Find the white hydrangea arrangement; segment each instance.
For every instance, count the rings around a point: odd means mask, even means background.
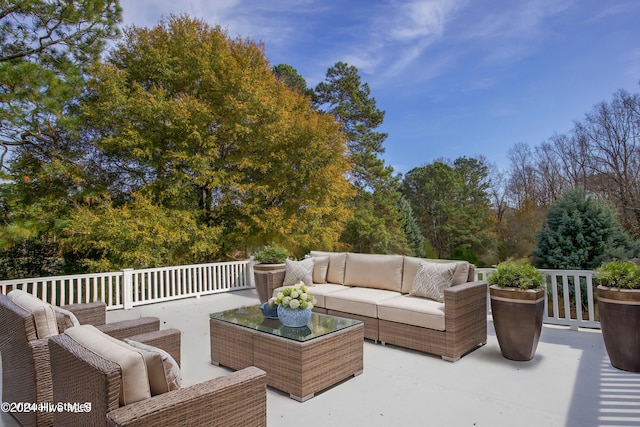
[[[312,309],[316,303],[316,298],[307,293],[307,288],[302,281],[292,286],[287,287],[278,292],[275,297],[272,297],[269,301],[269,307],[275,307],[279,305],[293,309]]]

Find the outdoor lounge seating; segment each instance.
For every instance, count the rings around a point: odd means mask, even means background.
[[[439,260],[430,260],[398,255],[320,252],[311,251],[312,264],[307,260],[299,262],[312,269],[305,272],[308,276],[304,278],[299,275],[303,269],[296,266],[286,270],[281,284],[290,285],[299,280],[316,283],[307,289],[317,300],[314,311],[363,321],[365,326],[365,338],[438,355],[446,360],[455,361],[464,355],[485,344],[487,340],[487,282],[473,282],[474,266],[465,261]],[[448,283],[439,290],[441,296],[426,296],[416,290],[416,277],[420,276],[418,282],[430,282],[426,275],[434,276],[437,282],[441,275],[447,275]]]
[[[56,312],[52,306],[26,292],[15,290],[6,295],[0,295],[0,352],[2,356],[3,388],[3,402],[52,403],[52,390],[48,343],[48,337],[56,335],[68,325],[74,322],[68,312]],[[106,333],[113,333],[117,336],[134,336],[159,330],[159,318],[147,317],[109,324],[105,322],[105,303],[93,303],[88,305],[80,304],[66,307],[79,313],[83,322],[97,322],[99,328],[103,328]],[[14,417],[24,426],[52,426],[53,413],[38,411],[13,412]]]
[[[146,356],[141,356],[135,349],[125,348],[122,343],[109,343],[100,332],[94,333],[80,328],[69,329],[65,333],[49,338],[49,349],[52,369],[53,393],[53,402],[91,402],[91,412],[55,412],[54,417],[55,425],[128,426],[173,426],[178,425],[201,426],[266,426],[266,375],[264,371],[252,367],[185,388],[179,388],[179,383],[164,390],[154,391],[152,380],[152,370]]]

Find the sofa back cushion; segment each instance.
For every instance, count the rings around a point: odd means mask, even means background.
[[[327,283],[327,276],[329,265],[330,260],[329,256],[319,256],[317,257],[313,257],[314,262],[312,278],[314,283],[322,284]]]
[[[400,292],[402,287],[403,260],[404,256],[398,255],[364,254],[352,253],[346,253],[346,259],[345,276],[344,285],[349,286],[355,286],[387,290]]]
[[[107,335],[101,332],[90,324],[66,329],[64,333],[69,336],[75,341],[90,351],[120,366],[121,370],[121,385],[119,399],[119,403],[121,406],[150,398],[151,394],[149,383],[147,370],[144,358],[142,354],[124,343],[119,343],[115,342]]]
[[[27,292],[18,289],[14,289],[6,295],[12,302],[26,311],[32,314],[34,320],[37,338],[40,339],[58,335],[58,326],[54,308],[49,304]]]
[[[417,274],[421,261],[437,262],[442,263],[456,263],[457,265],[454,275],[452,286],[453,286],[468,282],[472,280],[473,272],[469,270],[472,266],[466,261],[445,260],[433,259],[427,259],[405,256],[404,261],[402,284],[402,293],[407,294],[411,292],[416,274]],[[469,278],[471,272],[471,280]]]
[[[327,252],[319,251],[311,251],[310,254],[313,257],[322,257],[329,256],[329,264],[326,277],[326,282],[336,284],[344,284],[345,272],[346,253]]]

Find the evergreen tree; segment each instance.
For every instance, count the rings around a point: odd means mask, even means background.
[[[406,239],[413,251],[413,256],[420,257],[424,257],[424,238],[420,226],[414,216],[411,206],[405,197],[401,196],[398,201],[398,205],[399,209],[402,214],[402,224]]]
[[[537,238],[537,246],[535,250],[535,265],[541,268],[562,269],[595,269],[604,262],[613,259],[626,259],[638,255],[638,245],[630,239],[619,223],[616,212],[613,206],[603,201],[587,195],[583,189],[574,189],[566,192],[554,203],[548,208],[546,220]]]
[[[273,71],[277,78],[290,88],[301,94],[308,96],[311,98],[315,95],[313,89],[308,88],[306,81],[298,72],[295,68],[287,64],[280,64],[273,67]]]
[[[340,240],[357,252],[388,253],[411,253],[403,228],[403,215],[398,206],[400,196],[399,187],[399,177],[394,176],[393,168],[387,166],[379,156],[384,153],[383,144],[388,134],[375,131],[383,122],[385,112],[377,108],[375,97],[371,97],[371,91],[368,83],[362,83],[357,68],[340,61],[327,71],[326,79],[317,85],[313,101],[317,108],[334,116],[347,138],[348,152],[353,167],[351,181],[357,191],[352,206],[354,217]]]
[[[86,0],[81,2],[65,1],[30,0],[26,1],[0,1],[0,143],[0,174],[5,166],[6,154],[18,146],[37,153],[49,150],[49,145],[59,138],[60,126],[66,126],[68,107],[81,92],[84,86],[83,76],[89,66],[99,58],[106,41],[118,34],[117,26],[121,18],[121,9],[117,0]]]

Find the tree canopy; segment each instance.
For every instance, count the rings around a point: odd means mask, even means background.
[[[47,149],[47,144],[58,137],[59,127],[64,125],[67,108],[83,89],[83,74],[88,66],[99,58],[106,40],[115,37],[118,33],[117,25],[122,17],[118,0],[86,0],[80,3],[68,1],[23,0],[19,1],[4,1],[0,3],[0,150],[0,172],[2,172],[11,147],[26,146],[35,151]]]

